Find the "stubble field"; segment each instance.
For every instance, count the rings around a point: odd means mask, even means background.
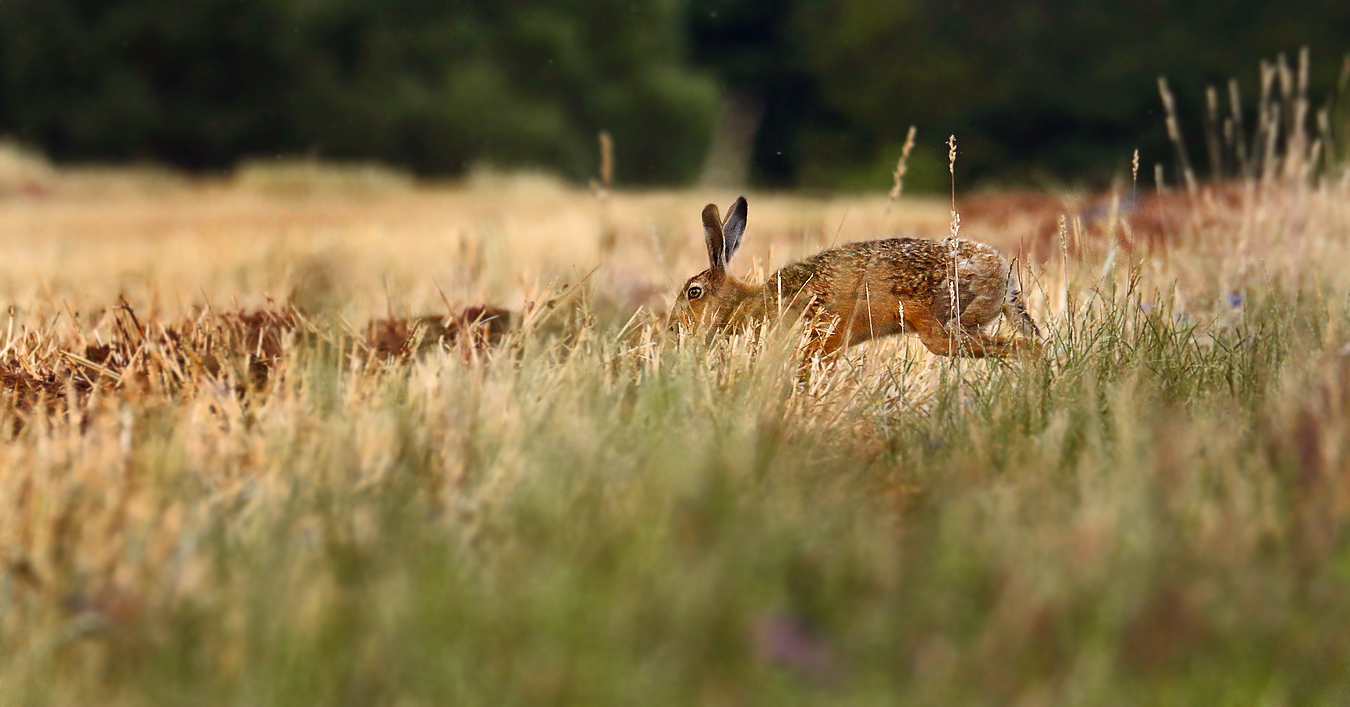
[[[1048,338],[1042,359],[1004,362],[939,359],[904,339],[868,344],[800,376],[792,337],[747,335],[712,343],[664,337],[660,316],[679,282],[705,266],[698,212],[707,201],[729,204],[735,193],[699,192],[588,194],[533,177],[485,178],[463,186],[418,186],[374,178],[261,176],[216,184],[119,175],[61,179],[0,198],[0,302],[10,308],[0,356],[0,702],[17,705],[608,704],[1341,704],[1350,688],[1350,187],[1346,180],[1267,180],[1156,196],[1141,185],[1093,202],[993,194],[962,201],[960,232],[1019,256],[1031,310]],[[901,234],[943,238],[953,227],[948,202],[750,194],[749,229],[733,273],[758,275],[831,244]],[[463,314],[485,303],[511,310],[511,327],[495,329]]]

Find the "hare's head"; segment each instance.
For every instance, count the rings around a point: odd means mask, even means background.
[[[755,289],[727,273],[727,266],[739,246],[746,227],[747,201],[741,196],[729,210],[725,221],[721,219],[716,204],[709,204],[703,210],[702,217],[709,260],[709,268],[687,280],[676,295],[675,302],[670,314],[669,324],[671,329],[683,328],[691,331],[709,327],[716,329],[725,328]]]

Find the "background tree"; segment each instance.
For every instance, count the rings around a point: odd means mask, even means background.
[[[674,0],[655,0],[636,4],[614,0],[558,0],[546,4],[476,0],[208,0],[172,4],[151,0],[17,0],[0,4],[0,129],[41,146],[58,159],[153,159],[193,169],[226,167],[242,157],[288,153],[391,161],[427,174],[459,173],[476,161],[548,167],[579,179],[595,172],[597,132],[607,128],[617,140],[617,178],[630,183],[689,180],[701,165],[718,96],[711,80],[684,67],[681,6]]]
[[[818,92],[816,79],[805,64],[793,20],[799,0],[689,0],[688,25],[692,60],[717,75],[722,90],[734,107],[753,114],[753,142],[749,156],[756,182],[772,186],[793,186],[797,179],[797,166],[806,157],[799,152],[804,146],[797,136],[806,125],[828,124],[834,119]]]
[[[910,162],[909,188],[946,189],[945,137],[958,135],[962,187],[978,182],[1043,182],[1071,178],[1101,182],[1121,173],[1135,146],[1148,162],[1171,163],[1157,96],[1156,77],[1170,77],[1197,155],[1204,155],[1200,134],[1204,87],[1238,77],[1250,108],[1255,98],[1257,61],[1311,46],[1314,97],[1328,96],[1350,43],[1350,4],[1342,0],[1298,0],[1277,4],[1252,0],[1027,0],[1015,3],[977,3],[970,0],[314,0],[6,0],[0,3],[0,131],[42,148],[58,160],[152,160],[192,169],[221,169],[249,157],[292,155],[388,161],[427,174],[459,174],[477,162],[546,168],[580,181],[596,173],[596,133],[605,128],[615,137],[618,181],[624,183],[687,183],[702,172],[719,105],[751,106],[744,148],[752,183],[771,187],[884,188],[909,124],[919,127],[920,147]]]
[[[919,126],[920,143],[907,182],[911,187],[946,188],[945,139],[954,132],[961,146],[959,180],[1041,182],[1073,177],[1103,182],[1121,173],[1136,146],[1148,160],[1172,164],[1155,81],[1161,75],[1171,79],[1198,153],[1205,85],[1225,87],[1230,77],[1239,77],[1249,111],[1257,96],[1257,61],[1310,46],[1314,55],[1312,96],[1328,96],[1350,41],[1350,2],[1307,0],[1275,5],[1254,0],[1143,0],[1129,4],[1096,0],[1031,0],[1012,4],[943,0],[779,0],[691,0],[689,20],[695,59],[716,71],[728,85],[764,95],[765,112],[754,167],[763,183],[871,189],[887,183],[909,124]]]

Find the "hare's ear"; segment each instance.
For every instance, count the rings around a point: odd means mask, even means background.
[[[708,204],[702,212],[702,219],[705,232],[705,239],[709,257],[710,269],[715,276],[725,272],[726,260],[725,242],[722,224],[716,204]]]
[[[744,196],[740,196],[729,210],[726,219],[723,224],[724,242],[724,262],[728,264],[739,247],[746,228],[747,218],[747,202]]]

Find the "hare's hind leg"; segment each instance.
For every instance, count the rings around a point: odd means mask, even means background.
[[[963,350],[963,354],[976,357],[991,356],[1002,358],[1010,356],[1035,355],[1039,352],[1039,340],[1022,337],[1010,337],[989,335],[977,329],[967,331],[966,346],[970,352]]]
[[[944,325],[935,319],[929,319],[913,323],[912,327],[922,342],[933,354],[945,356],[963,356],[975,358],[992,357],[1000,358],[1027,353],[1033,350],[1035,344],[1024,339],[989,335],[984,332],[978,327],[961,327],[953,326],[954,322]]]
[[[954,356],[961,355],[961,336],[959,328],[950,326],[934,317],[926,317],[913,319],[908,322],[910,330],[914,331],[927,349],[935,355],[946,356]]]
[[[1034,320],[1027,311],[1018,291],[1012,291],[1009,295],[1003,307],[1003,313],[1010,323],[1020,331],[1023,336],[1039,341],[1041,337],[1039,330]]]
[[[984,326],[996,319],[1003,310],[1005,298],[1002,290],[994,291],[983,288],[978,289],[974,288],[971,293],[961,292],[961,299],[959,320],[961,328],[968,330]]]
[[[1032,343],[1025,339],[1013,337],[990,335],[977,328],[968,328],[961,331],[956,343],[960,350],[955,355],[977,358],[991,357],[1002,358],[1031,352]]]

